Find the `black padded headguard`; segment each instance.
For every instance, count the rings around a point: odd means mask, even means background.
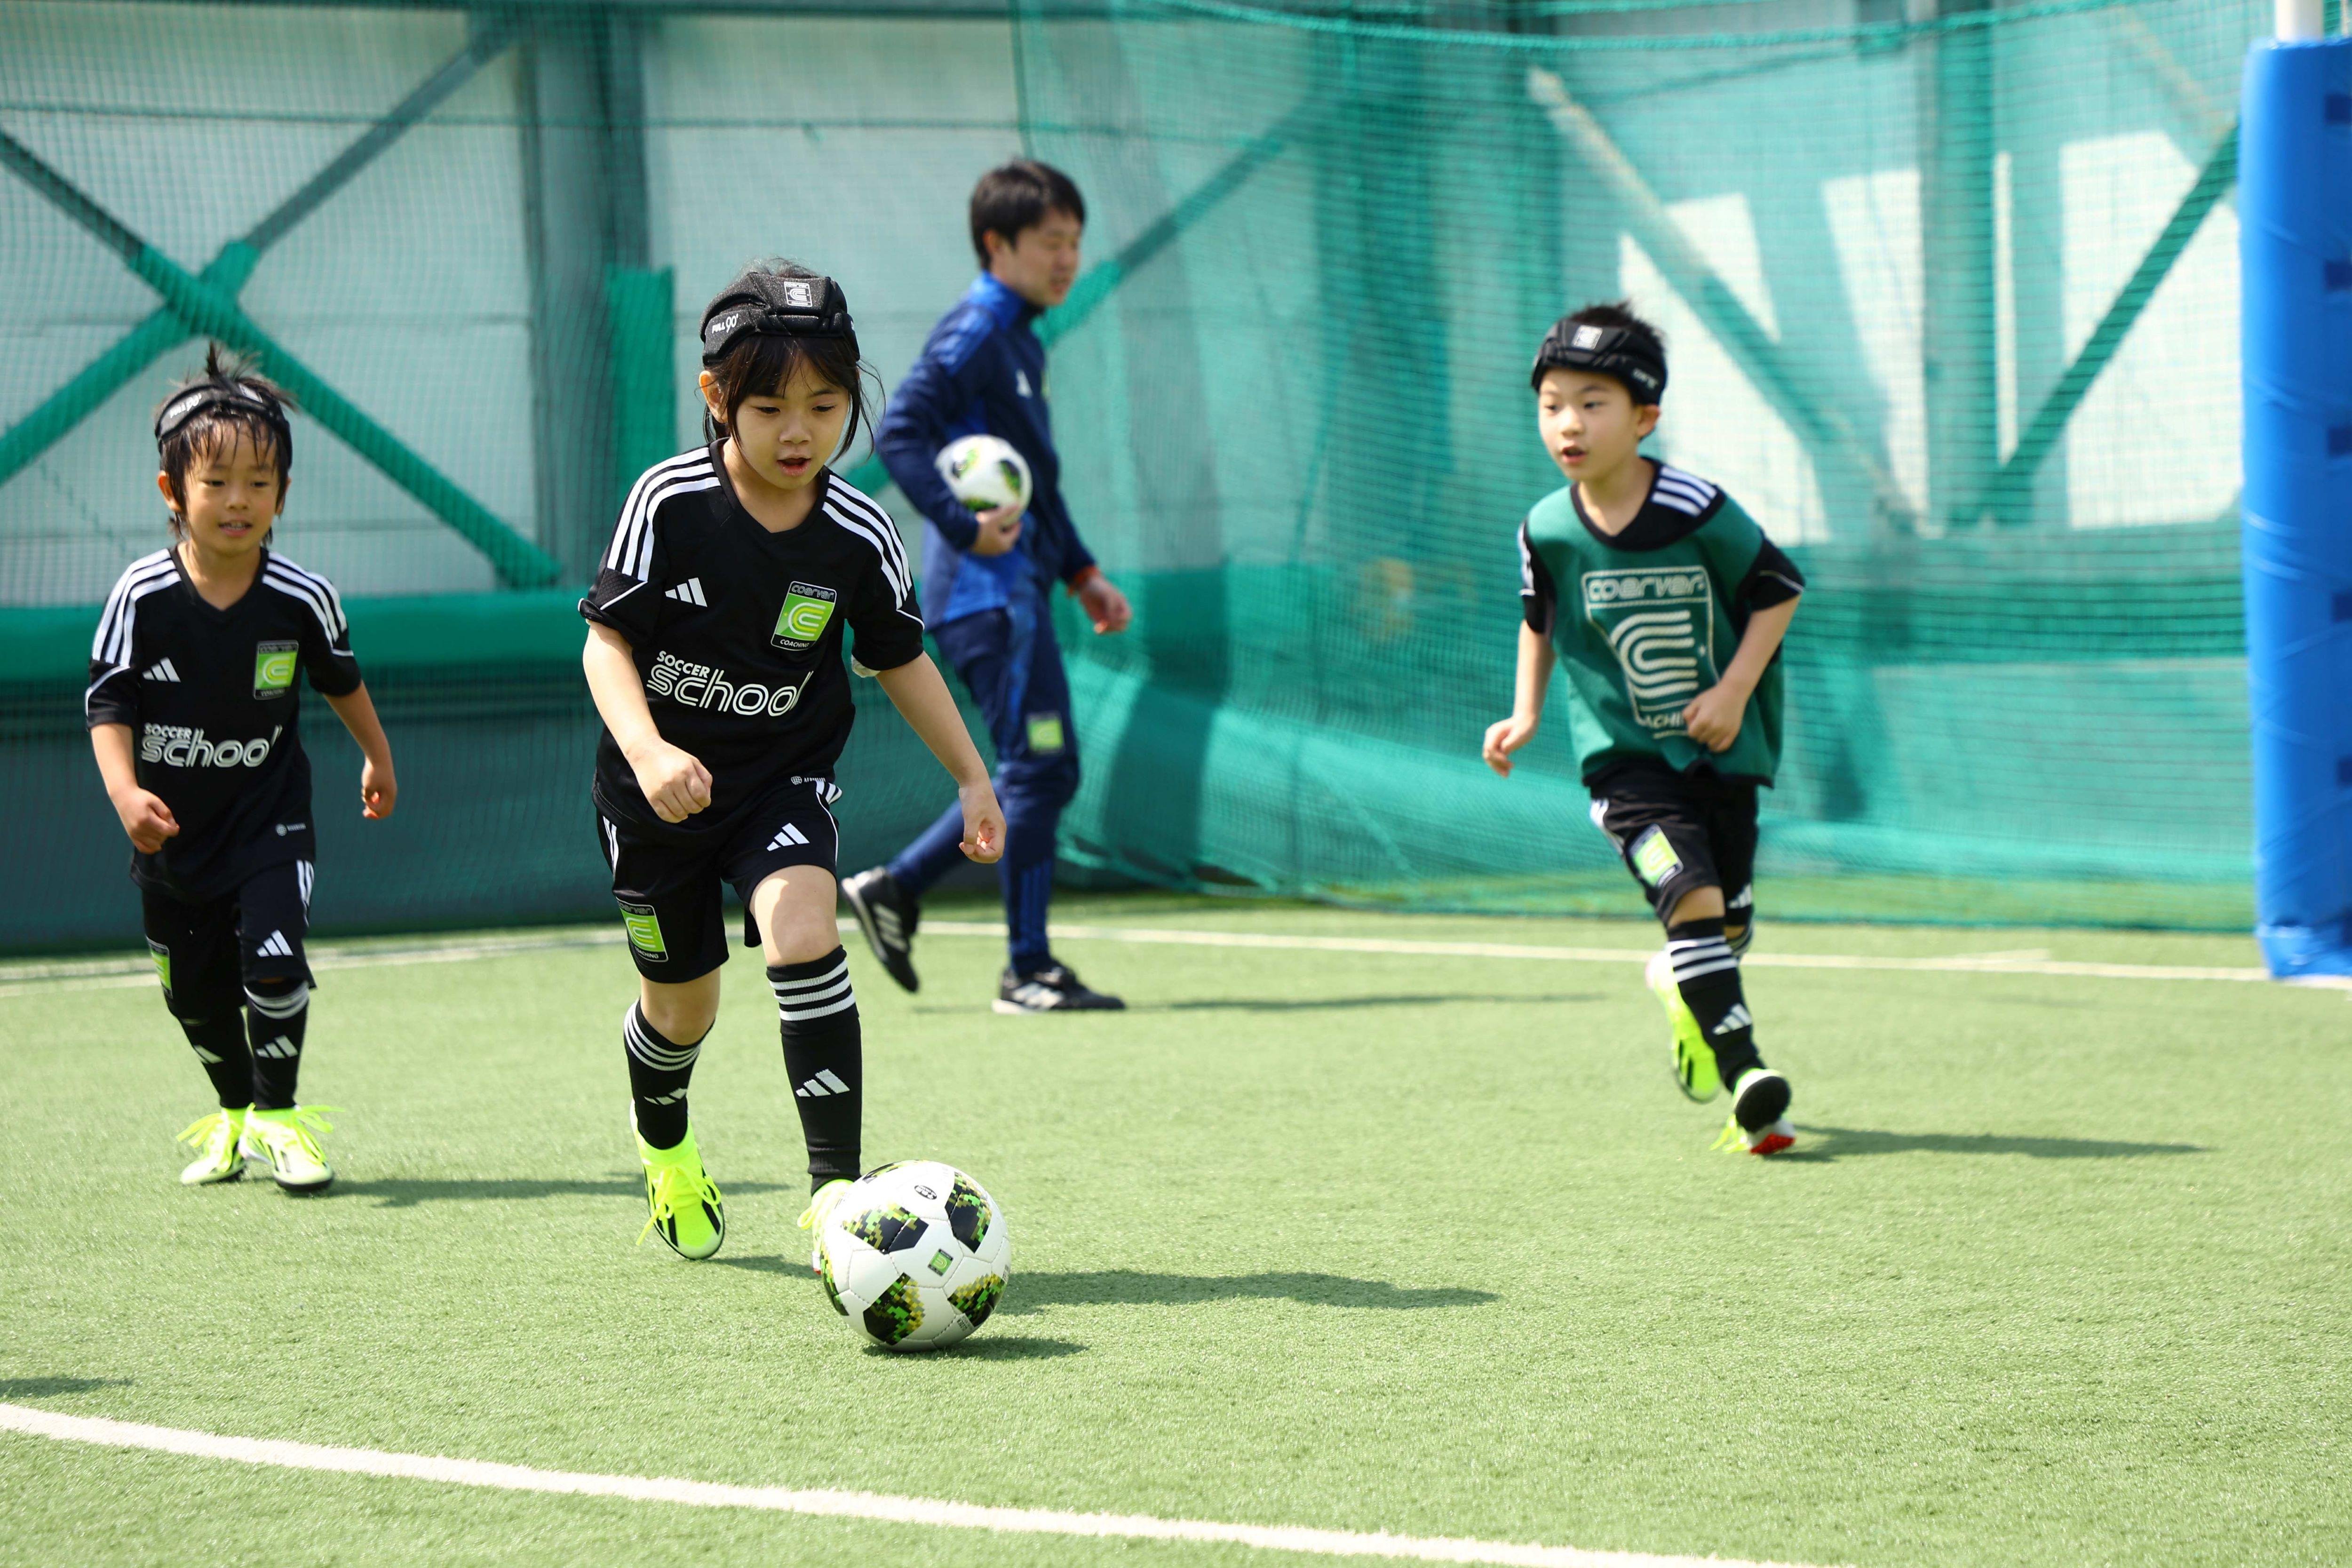
[[[1653,334],[1622,327],[1590,324],[1565,316],[1549,330],[1538,352],[1530,375],[1531,386],[1539,387],[1546,370],[1555,368],[1582,369],[1608,375],[1625,384],[1638,405],[1661,403],[1668,376],[1663,353]]]
[[[848,339],[856,354],[854,324],[843,291],[830,277],[793,278],[754,269],[740,276],[717,296],[704,312],[699,330],[702,363],[707,367],[715,366],[744,334]]]
[[[159,450],[198,415],[213,412],[233,413],[260,419],[269,429],[281,455],[280,468],[290,467],[291,445],[290,424],[279,399],[255,384],[230,374],[211,375],[177,392],[164,403],[156,416],[153,429]]]

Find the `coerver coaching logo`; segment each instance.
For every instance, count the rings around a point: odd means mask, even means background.
[[[829,623],[837,600],[836,591],[831,588],[793,580],[781,609],[772,640],[772,646],[790,651],[804,651],[822,636]]]
[[[1580,582],[1587,620],[1601,633],[1620,664],[1635,721],[1654,734],[1685,734],[1683,708],[1717,676],[1713,646],[1715,596],[1704,568],[1679,565],[1585,572]]]
[[[656,910],[651,904],[617,900],[620,907],[628,941],[639,954],[649,962],[666,962],[668,956]]]
[[[254,670],[253,695],[256,700],[267,700],[284,695],[292,687],[297,663],[299,645],[296,641],[267,641],[257,644]]]

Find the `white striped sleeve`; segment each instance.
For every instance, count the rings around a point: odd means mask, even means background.
[[[707,449],[698,447],[648,468],[632,488],[620,513],[612,542],[602,562],[603,568],[643,583],[652,569],[657,509],[672,495],[718,488],[720,481],[712,468]]]
[[[272,554],[266,563],[265,580],[272,586],[306,605],[319,624],[330,651],[341,657],[350,657],[348,624],[341,605],[339,595],[327,577],[301,567],[282,556]]]
[[[136,716],[136,689],[130,679],[136,658],[136,613],[138,600],[168,585],[176,579],[176,569],[167,550],[141,558],[123,573],[108,597],[93,638],[89,683],[85,695],[85,719],[91,724],[131,721]]]

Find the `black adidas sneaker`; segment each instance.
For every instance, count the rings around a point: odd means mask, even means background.
[[[905,893],[884,868],[876,868],[844,879],[840,889],[868,946],[895,983],[910,994],[919,990],[919,980],[911,963],[911,942],[919,922],[919,901]]]
[[[994,1012],[1012,1015],[1080,1010],[1124,1010],[1126,1005],[1120,998],[1089,990],[1067,966],[1050,961],[1045,968],[1025,973],[1006,970],[1001,977],[999,996],[992,1005]]]

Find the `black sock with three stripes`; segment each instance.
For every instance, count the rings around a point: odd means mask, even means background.
[[[1719,918],[1685,921],[1667,925],[1667,952],[1678,990],[1714,1050],[1718,1074],[1726,1089],[1734,1088],[1742,1073],[1763,1065],[1753,1041],[1753,1020],[1744,999],[1738,956],[1725,938],[1726,921]]]
[[[855,1180],[859,1175],[862,1068],[862,1028],[844,950],[837,946],[829,953],[813,961],[768,966],[766,973],[777,1001],[782,1047],[803,1130],[813,1190],[835,1179]]]
[[[688,1129],[688,1089],[701,1042],[680,1044],[668,1039],[650,1026],[639,1004],[633,1004],[625,1018],[624,1034],[637,1135],[655,1149],[672,1149],[683,1141]]]

